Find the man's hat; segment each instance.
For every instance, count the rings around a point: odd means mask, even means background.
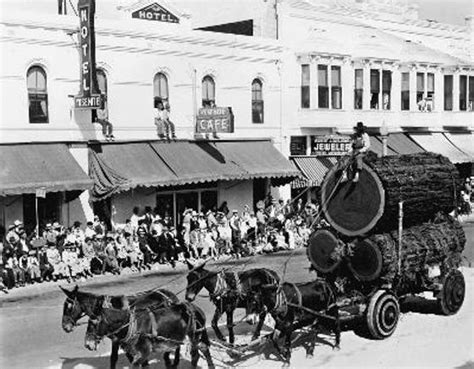
[[[231,212],[233,213],[237,213],[238,215],[238,211],[239,210],[235,209]]]
[[[354,128],[358,130],[365,130],[366,128],[363,123],[364,122],[359,121],[358,123],[357,121],[357,125]]]
[[[197,212],[194,210],[192,210],[192,216],[197,216]]]
[[[56,229],[61,228],[61,226],[58,222],[54,222],[52,226],[52,227]]]
[[[73,223],[73,227],[80,227],[82,223],[80,221],[76,221]]]
[[[24,224],[19,220],[15,220],[14,222],[14,226],[17,227],[21,226]]]
[[[52,227],[51,223],[47,223],[45,227],[47,229],[52,228]]]

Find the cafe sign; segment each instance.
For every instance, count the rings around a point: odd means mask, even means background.
[[[341,156],[346,154],[351,148],[351,142],[350,137],[346,136],[334,136],[314,136],[312,143],[312,155],[329,156]]]
[[[213,108],[203,108],[199,109],[197,116],[196,129],[196,133],[234,133],[234,118],[231,107],[215,107]]]
[[[132,13],[132,18],[142,19],[147,20],[164,22],[171,23],[179,23],[179,19],[173,14],[158,4],[154,3],[143,8]]]
[[[84,109],[101,109],[101,100],[97,82],[95,55],[95,31],[94,27],[95,7],[95,0],[79,0],[78,5],[78,9],[80,21],[79,42],[81,60],[81,64],[80,68],[81,76],[80,94],[74,98],[75,108]]]

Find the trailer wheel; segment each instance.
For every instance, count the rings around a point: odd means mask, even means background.
[[[371,338],[380,340],[391,336],[395,330],[399,319],[400,309],[397,297],[393,293],[383,290],[378,290],[371,298],[367,309],[366,318],[368,332]]]
[[[438,296],[438,301],[440,312],[445,315],[452,315],[458,312],[462,305],[464,300],[465,294],[465,280],[463,275],[458,269],[453,269],[444,277],[443,284],[442,288]]]

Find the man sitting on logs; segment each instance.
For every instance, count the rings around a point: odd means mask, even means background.
[[[369,136],[366,132],[366,128],[362,122],[358,122],[354,129],[354,134],[352,137],[351,150],[348,152],[351,156],[350,160],[353,177],[352,178],[352,182],[359,182],[359,174],[362,169],[363,159],[365,153],[369,150],[370,146],[370,140]],[[347,175],[347,168],[343,172],[342,182],[346,182],[348,180]]]

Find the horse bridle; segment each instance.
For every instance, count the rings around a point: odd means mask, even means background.
[[[68,319],[73,322],[73,326],[76,327],[85,324],[85,322],[83,323],[78,324],[78,321],[87,315],[86,314],[81,307],[81,312],[80,316],[76,319],[72,318],[71,316],[67,316]],[[71,297],[67,296],[66,298],[66,302],[71,303],[72,303],[72,307],[71,310],[73,310],[75,309],[78,302],[77,296],[75,296],[73,300]]]

